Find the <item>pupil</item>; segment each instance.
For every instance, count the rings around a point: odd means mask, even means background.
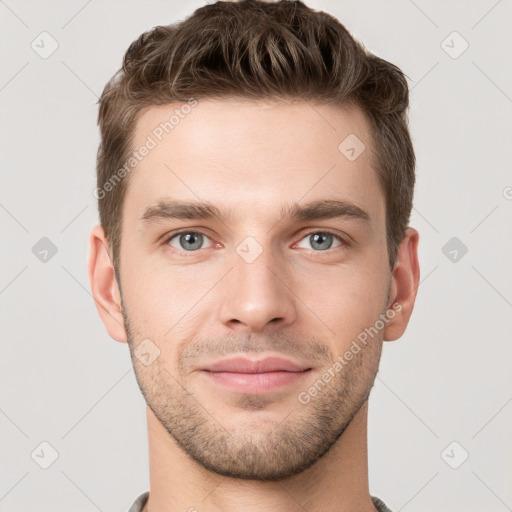
[[[331,235],[323,233],[321,234],[314,234],[313,236],[313,240],[312,245],[314,248],[316,244],[319,250],[325,250],[330,248],[328,247],[318,247],[318,244],[321,244],[327,240],[328,240]]]
[[[201,240],[198,233],[191,233],[187,234],[181,236],[182,239],[188,247],[184,247],[184,248],[196,250],[196,249],[200,248],[201,244]],[[184,246],[183,242],[181,246]]]

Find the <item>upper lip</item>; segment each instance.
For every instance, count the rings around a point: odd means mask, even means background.
[[[214,372],[252,373],[262,373],[279,371],[298,372],[307,370],[311,367],[302,367],[290,360],[277,357],[268,357],[261,360],[252,360],[241,357],[236,357],[218,361],[209,365],[205,366],[202,370]]]

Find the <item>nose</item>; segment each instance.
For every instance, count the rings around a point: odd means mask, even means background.
[[[259,332],[264,330],[268,324],[283,327],[293,323],[297,317],[295,296],[292,290],[293,286],[289,273],[284,271],[277,258],[273,257],[270,249],[265,249],[256,260],[249,263],[237,254],[233,255],[233,269],[221,283],[223,288],[219,289],[221,303],[219,311],[220,319],[222,323],[232,329]]]

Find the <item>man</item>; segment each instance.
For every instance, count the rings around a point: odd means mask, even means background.
[[[134,502],[129,512],[220,511],[388,511],[385,503],[368,492],[367,425],[368,399],[378,368],[383,342],[397,339],[404,333],[414,306],[419,279],[418,232],[408,226],[413,197],[415,157],[407,126],[408,88],[402,72],[395,66],[365,51],[335,18],[296,2],[245,1],[205,5],[179,24],[157,27],[139,37],[126,52],[122,68],[106,86],[99,102],[98,197],[101,224],[91,232],[89,276],[98,311],[111,338],[128,344],[137,381],[146,401],[149,444],[150,488]]]

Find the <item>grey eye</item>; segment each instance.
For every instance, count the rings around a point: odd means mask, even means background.
[[[307,240],[312,248],[317,251],[322,251],[330,249],[333,247],[333,243],[336,239],[340,242],[337,246],[341,245],[341,238],[331,233],[327,232],[315,232],[317,233],[312,233],[303,238],[301,243],[305,240]]]
[[[186,232],[177,234],[170,238],[168,243],[173,247],[183,250],[188,251],[195,251],[202,248],[203,242],[206,237],[201,233],[195,232]],[[176,239],[180,245],[177,247],[174,243]]]

